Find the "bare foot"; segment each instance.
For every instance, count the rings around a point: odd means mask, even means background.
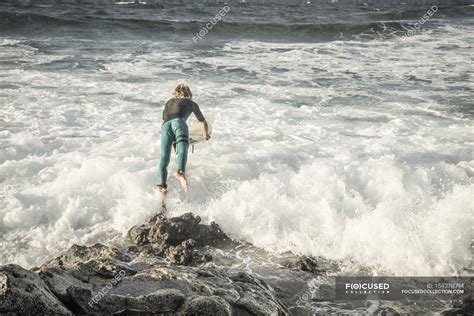
[[[180,172],[178,172],[175,174],[176,178],[180,181],[182,187],[185,192],[188,192],[189,186],[188,180],[187,179],[184,173]]]
[[[157,189],[158,188],[160,193],[165,196],[166,195],[168,191],[167,188],[162,185],[156,185]]]

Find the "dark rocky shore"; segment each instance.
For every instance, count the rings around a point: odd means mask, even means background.
[[[310,315],[315,312],[308,306],[316,301],[321,302],[324,312],[324,302],[328,303],[328,313],[332,294],[330,285],[319,287],[317,293],[312,292],[310,301],[300,299],[308,292],[308,280],[320,276],[323,280],[327,271],[338,271],[337,263],[317,258],[295,256],[291,254],[275,255],[241,242],[232,240],[214,223],[204,225],[200,223],[200,218],[189,213],[172,218],[153,217],[144,225],[131,227],[128,234],[131,244],[127,249],[119,249],[99,244],[88,246],[74,245],[62,255],[30,270],[11,264],[0,267],[0,314],[77,315],[96,314],[151,315]],[[345,307],[355,313],[367,311],[367,302],[345,302]],[[368,310],[381,315],[398,314],[392,307],[382,305]]]

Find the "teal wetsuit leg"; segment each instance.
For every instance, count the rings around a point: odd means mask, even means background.
[[[167,177],[168,173],[167,170],[170,160],[172,146],[173,142],[177,142],[177,153],[178,171],[185,172],[189,145],[189,133],[187,125],[184,119],[178,118],[169,121],[163,124],[161,132],[161,146],[159,170],[160,185],[166,188],[167,186]]]
[[[189,134],[188,127],[184,119],[173,119],[172,122],[172,129],[176,138],[177,148],[177,163],[178,171],[185,173],[186,169],[188,151],[189,147]]]
[[[161,129],[161,135],[160,154],[159,173],[160,185],[167,189],[167,174],[168,176],[167,168],[169,164],[172,146],[174,139],[174,134],[173,134],[170,120],[169,122],[164,123]]]

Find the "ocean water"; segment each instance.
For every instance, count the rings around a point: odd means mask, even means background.
[[[181,192],[175,179],[170,179],[169,209],[173,216],[191,210],[207,221],[215,220],[229,234],[268,250],[320,256],[370,268],[373,274],[414,275],[472,274],[472,250],[474,202],[473,89],[474,1],[274,1],[241,1],[187,2],[149,1],[145,4],[117,3],[110,1],[1,1],[0,11],[0,264],[17,263],[29,268],[57,255],[74,243],[89,244],[97,242],[120,245],[128,228],[143,221],[159,209],[159,194],[155,189],[159,153],[160,119],[163,106],[177,82],[187,80],[205,116],[213,123],[214,133],[210,142],[197,146],[189,159],[190,193]],[[192,38],[227,5],[231,10],[197,43]],[[422,18],[434,4],[437,10],[426,22]],[[172,160],[170,174],[176,169]]]

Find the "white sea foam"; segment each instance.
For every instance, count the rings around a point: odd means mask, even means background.
[[[26,47],[18,41],[2,40],[12,45],[0,57],[22,56],[22,62],[36,67],[2,66],[4,76],[1,83],[10,85],[2,90],[0,176],[0,205],[1,265],[11,261],[31,267],[63,251],[73,243],[121,243],[128,228],[154,213],[158,207],[158,194],[155,189],[159,151],[159,125],[162,105],[178,79],[187,79],[204,113],[214,119],[214,134],[210,142],[196,148],[188,167],[192,188],[188,195],[178,191],[175,179],[170,179],[171,191],[169,203],[172,214],[193,210],[208,220],[215,220],[231,235],[268,249],[316,255],[357,262],[397,274],[419,275],[460,273],[470,262],[469,248],[472,239],[474,186],[470,182],[474,172],[472,119],[456,104],[469,100],[468,80],[464,80],[471,54],[466,42],[474,42],[470,35],[451,28],[410,38],[367,42],[337,42],[313,44],[262,43],[238,41],[227,44],[220,53],[203,56],[195,51],[156,50],[137,59],[126,53],[105,56],[101,71],[45,71],[47,64],[62,59]],[[438,50],[441,45],[458,45],[456,50]]]

